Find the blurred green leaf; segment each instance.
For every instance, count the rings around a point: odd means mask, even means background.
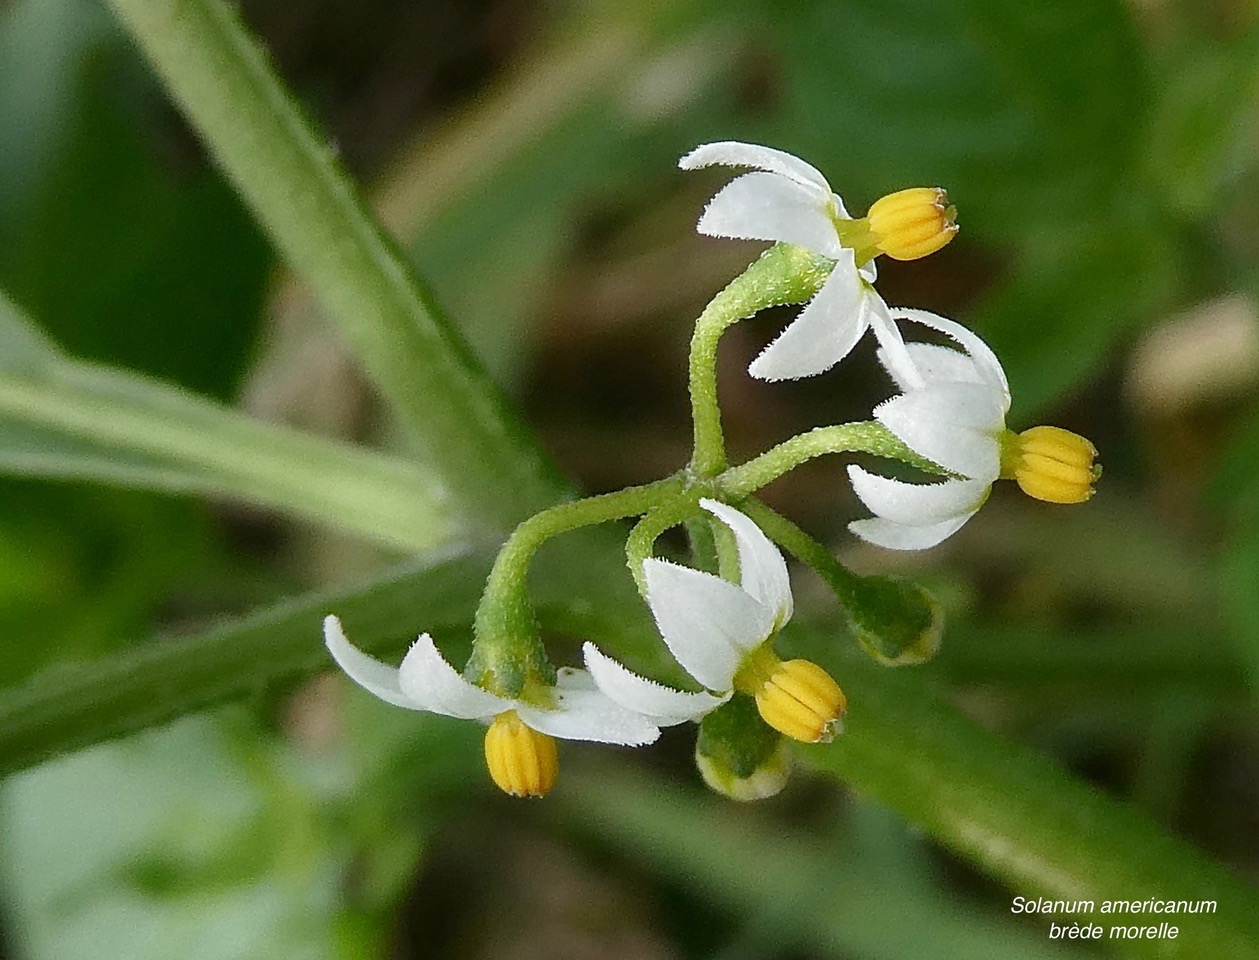
[[[1200,220],[1216,212],[1222,200],[1243,175],[1255,169],[1259,140],[1259,120],[1254,107],[1259,93],[1259,29],[1252,29],[1247,35],[1226,45],[1201,39],[1185,43],[1161,65],[1163,80],[1151,119],[1147,157],[1150,178],[1160,191],[1162,202],[1185,217]]]
[[[335,932],[363,908],[344,902],[339,883],[364,837],[357,829],[353,846],[346,839],[355,819],[346,810],[368,812],[377,805],[353,789],[360,771],[344,758],[297,762],[285,744],[263,737],[257,726],[203,716],[58,763],[6,783],[0,808],[4,839],[0,860],[17,947],[28,960],[76,960],[106,956],[148,960],[273,956],[327,960],[340,957]],[[415,856],[417,828],[394,822],[391,840]]]
[[[267,57],[232,7],[204,0],[110,0],[113,10],[219,164],[290,264],[313,289],[407,429],[424,445],[426,454],[466,513],[493,528],[512,524],[564,494],[566,487],[514,410],[510,409],[426,289],[409,270],[392,242],[365,211],[356,186],[284,88]]]
[[[974,324],[998,354],[1009,378],[1013,400],[1010,425],[1017,429],[1069,389],[1099,374],[1118,337],[1150,323],[1172,304],[1185,283],[1187,269],[1166,223],[1134,213],[1132,220],[1103,219],[1066,230],[1035,234],[1018,259],[1011,277],[980,304]]]
[[[795,949],[826,956],[894,960],[910,957],[957,958],[1000,956],[1003,960],[1065,958],[1077,955],[1072,949],[1047,942],[1045,936],[965,906],[930,884],[912,882],[924,874],[893,869],[856,846],[829,836],[820,843],[816,831],[796,830],[771,818],[772,812],[658,782],[626,770],[594,765],[569,772],[555,799],[562,806],[561,825],[587,833],[738,917],[738,926],[755,928],[758,938],[774,945],[774,956]],[[899,922],[910,915],[914,923]]]
[[[1001,3],[996,0],[954,0],[942,6],[927,0],[861,1],[847,4],[813,3],[777,8],[773,15],[787,83],[780,126],[788,148],[796,145],[841,188],[850,183],[871,195],[851,197],[858,210],[879,194],[915,183],[943,183],[958,204],[964,228],[976,236],[1008,241],[1024,236],[1031,222],[1060,222],[1095,215],[1098,202],[1122,178],[1143,123],[1145,92],[1140,50],[1127,8],[1117,0],[1071,0],[1046,8]]]
[[[61,96],[60,111],[49,111],[57,102],[44,103],[43,123],[56,125],[39,155],[38,176],[28,177],[28,190],[0,228],[0,283],[78,357],[124,364],[224,399],[232,393],[255,337],[268,260],[265,242],[214,169],[209,166],[161,103],[159,92],[135,64],[120,33],[90,6],[57,4],[36,16],[19,5],[12,22],[0,23],[0,36],[19,43],[25,23],[38,19],[47,34],[85,35],[57,73],[44,67],[30,76]],[[0,95],[17,112],[23,95],[10,91]]]
[[[449,539],[454,523],[445,502],[446,494],[431,469],[254,420],[172,387],[124,372],[65,360],[0,293],[0,356],[8,358],[7,344],[12,343],[14,364],[0,358],[0,471],[25,475],[93,480],[151,489],[237,497],[349,529],[396,548],[423,551]]]

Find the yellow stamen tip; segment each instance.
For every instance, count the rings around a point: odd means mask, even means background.
[[[836,683],[825,670],[808,660],[793,660],[779,663],[755,693],[755,700],[762,719],[771,727],[791,738],[806,743],[829,742],[840,729],[840,721],[846,710],[846,698]]]
[[[1095,463],[1097,451],[1093,444],[1085,438],[1057,427],[1038,425],[1012,438],[1003,454],[1003,475],[1014,478],[1021,489],[1029,496],[1052,503],[1071,504],[1086,502],[1094,495],[1093,485],[1101,474],[1101,466]]]
[[[487,766],[494,783],[504,792],[517,797],[543,797],[554,787],[558,772],[558,756],[555,740],[548,735],[536,731],[525,725],[514,711],[507,711],[495,717],[486,733],[484,745]]]
[[[949,204],[947,194],[942,188],[919,187],[902,190],[883,197],[872,205],[866,217],[871,234],[879,251],[896,260],[912,260],[924,257],[939,250],[951,241],[958,231],[955,207]]]

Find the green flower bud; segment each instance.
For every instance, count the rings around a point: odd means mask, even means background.
[[[943,615],[939,604],[919,585],[911,581],[893,577],[871,576],[862,578],[848,598],[847,606],[858,641],[875,660],[889,666],[913,665],[928,662],[939,650],[943,626]]]
[[[791,768],[791,753],[784,738],[762,721],[753,697],[736,693],[731,700],[702,719],[696,747],[696,763],[705,782],[714,791],[737,801],[751,801],[775,796],[785,786]]]

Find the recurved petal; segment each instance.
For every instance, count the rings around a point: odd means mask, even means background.
[[[804,185],[810,186],[829,195],[831,191],[825,179],[819,171],[804,161],[788,153],[768,147],[736,141],[724,141],[700,145],[679,160],[679,167],[688,170],[714,165],[739,166],[752,167],[778,174]]]
[[[599,690],[615,703],[624,708],[643,715],[653,723],[664,727],[698,719],[726,701],[729,696],[721,697],[704,692],[686,692],[673,689],[633,673],[617,661],[605,655],[588,641],[583,646],[584,661]]]
[[[774,626],[774,612],[737,586],[705,572],[652,558],[644,561],[643,570],[647,588],[647,600],[662,636],[675,658],[693,677],[710,690],[728,691],[743,656],[768,637]]]
[[[758,379],[773,381],[811,376],[824,372],[844,358],[868,328],[868,317],[862,308],[868,289],[857,272],[852,252],[844,249],[832,272],[815,297],[787,327],[749,366],[749,373]]]
[[[892,316],[909,320],[946,334],[964,348],[974,361],[976,368],[983,380],[998,386],[1004,392],[1007,410],[1009,403],[1009,388],[1004,371],[997,357],[983,340],[967,328],[953,321],[924,310],[900,307],[891,309]]]
[[[893,378],[904,390],[920,389],[926,385],[924,376],[917,366],[886,304],[873,288],[868,288],[861,304],[865,323],[873,332],[879,345],[878,355]]]
[[[983,504],[991,484],[975,480],[950,480],[926,484],[912,484],[870,473],[856,465],[849,465],[848,473],[855,492],[864,504],[876,515],[894,523],[922,526],[971,515]]]
[[[928,549],[938,544],[956,532],[971,516],[968,515],[927,525],[903,525],[878,517],[854,521],[848,525],[851,532],[870,543],[890,549],[909,551]]]
[[[399,669],[399,680],[402,690],[415,704],[426,710],[448,716],[466,719],[483,719],[512,708],[514,702],[494,695],[467,681],[443,658],[428,634],[422,634],[409,649]]]
[[[789,620],[793,611],[793,601],[787,567],[781,552],[751,519],[729,505],[710,499],[700,499],[700,505],[721,520],[734,533],[737,545],[742,589],[774,612],[775,627],[779,628]]]
[[[913,364],[925,383],[952,382],[985,383],[984,379],[971,358],[960,350],[935,344],[910,342],[905,344],[905,348]],[[882,347],[878,353],[880,361],[902,390],[913,389],[913,385],[904,381]]]
[[[618,705],[589,683],[582,682],[566,686],[556,685],[557,706],[553,709],[544,709],[521,703],[515,706],[517,714],[526,725],[540,732],[560,739],[589,741],[632,746],[641,746],[655,741],[659,735],[659,727],[648,718]]]
[[[819,197],[816,191],[777,174],[754,172],[740,176],[721,189],[708,204],[697,225],[697,231],[710,236],[787,242],[810,249],[832,259],[839,255],[840,245],[837,232],[826,208],[827,197]]]
[[[399,670],[383,663],[360,650],[349,642],[337,617],[329,614],[323,621],[323,627],[325,643],[334,660],[351,679],[377,697],[393,705],[414,710],[427,709],[416,703],[403,692],[399,683]]]
[[[892,398],[875,408],[873,416],[915,452],[949,470],[971,479],[993,481],[999,474],[1000,453],[998,436],[1004,425],[1001,393],[987,385],[952,383],[943,383],[912,391]]]

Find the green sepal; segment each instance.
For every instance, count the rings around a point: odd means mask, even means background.
[[[846,589],[845,602],[858,642],[877,661],[885,665],[898,666],[921,664],[931,659],[939,650],[943,626],[943,615],[939,603],[918,584],[905,579],[882,576],[860,577]]]
[[[703,718],[695,752],[696,763],[706,784],[715,791],[734,800],[747,801],[767,798],[778,793],[787,782],[793,758],[784,738],[762,721],[753,698],[736,692],[732,699]]]
[[[696,753],[719,763],[740,778],[750,777],[775,755],[782,739],[781,735],[764,723],[760,716],[753,698],[736,692],[730,701],[709,713],[701,720]]]

